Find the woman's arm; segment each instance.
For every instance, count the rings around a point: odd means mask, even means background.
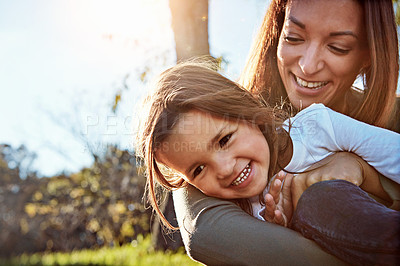
[[[347,152],[337,152],[313,165],[303,173],[297,175],[292,179],[292,174],[285,174],[282,170],[271,183],[269,192],[266,196],[265,219],[280,225],[286,225],[285,220],[289,221],[300,197],[305,190],[312,185],[320,181],[335,180],[339,179],[348,181],[360,187],[367,192],[377,200],[387,206],[396,206],[396,200],[399,200],[400,186],[394,182],[385,178],[356,154]],[[284,186],[281,185],[284,180]]]
[[[355,154],[347,152],[338,152],[311,166],[305,173],[299,174],[292,180],[292,197],[294,208],[296,208],[297,202],[303,192],[309,187],[315,183],[322,181],[342,179],[350,182],[358,186],[365,191],[379,198],[382,203],[389,205],[393,202],[393,198],[390,197],[381,183],[381,175],[372,167],[362,159],[362,158]]]
[[[324,252],[319,246],[292,230],[270,223],[260,221],[247,214],[237,206],[230,202],[206,196],[192,187],[176,190],[173,194],[176,214],[184,244],[189,255],[194,259],[208,265],[329,265],[344,265],[344,263],[335,257]]]

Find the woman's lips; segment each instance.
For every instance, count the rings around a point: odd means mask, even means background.
[[[319,81],[309,82],[300,78],[301,77],[295,76],[296,83],[300,86],[311,89],[315,90],[319,89],[327,84],[329,82],[323,81]]]
[[[327,81],[308,81],[304,80],[297,76],[293,74],[293,79],[296,91],[300,94],[307,96],[314,96],[321,93],[326,89],[329,82]]]

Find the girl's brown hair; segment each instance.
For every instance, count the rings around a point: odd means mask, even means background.
[[[181,175],[172,172],[169,174],[157,163],[155,155],[157,150],[168,137],[179,120],[181,115],[192,110],[198,110],[216,116],[235,120],[239,119],[247,121],[260,128],[264,135],[270,147],[271,157],[269,176],[279,170],[277,160],[279,153],[284,152],[289,139],[286,132],[278,129],[286,115],[281,112],[265,105],[262,101],[236,83],[224,77],[212,69],[214,67],[206,62],[192,62],[180,63],[162,73],[155,87],[155,91],[147,99],[148,113],[139,130],[136,154],[143,158],[146,169],[147,179],[146,190],[148,198],[153,208],[167,227],[174,229],[165,218],[160,210],[158,193],[164,189],[171,190],[186,186],[185,182]],[[248,212],[251,212],[246,201],[237,201],[236,203]]]
[[[382,127],[392,127],[395,101],[399,68],[398,39],[392,0],[358,0],[364,11],[364,18],[367,35],[370,58],[370,66],[364,69],[359,74],[364,77],[365,91],[354,90],[360,103],[348,102],[348,110],[345,114],[363,122]],[[259,94],[272,106],[287,98],[287,94],[279,73],[277,62],[277,48],[285,17],[286,7],[292,0],[272,0],[268,10],[265,16],[258,34],[254,41],[253,47],[240,80],[241,84],[252,92]]]

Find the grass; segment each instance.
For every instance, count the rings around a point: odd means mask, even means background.
[[[169,251],[164,252],[160,251],[154,251],[151,246],[151,241],[149,237],[139,237],[138,240],[134,241],[130,244],[119,247],[107,248],[103,248],[95,250],[85,250],[75,251],[68,253],[54,252],[56,253],[38,253],[30,255],[25,254],[9,259],[4,259],[0,258],[0,265],[161,265],[202,265],[192,260],[181,250],[176,253]]]

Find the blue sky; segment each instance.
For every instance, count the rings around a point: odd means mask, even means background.
[[[133,126],[138,111],[138,103],[148,88],[138,80],[139,74],[149,66],[148,79],[174,63],[174,44],[168,5],[168,0],[98,0],[0,0],[0,87],[1,93],[0,116],[0,143],[7,143],[16,147],[24,143],[31,151],[37,152],[38,157],[34,166],[43,175],[50,176],[62,171],[76,171],[92,162],[88,150],[88,142],[92,149],[101,150],[108,143],[117,143],[120,147],[132,150]],[[267,6],[267,1],[255,0],[209,0],[209,37],[211,54],[215,56],[223,56],[229,63],[225,74],[235,80],[243,66],[253,38]],[[129,90],[122,89],[122,101],[115,115],[110,111],[114,95],[123,88],[124,79]]]

